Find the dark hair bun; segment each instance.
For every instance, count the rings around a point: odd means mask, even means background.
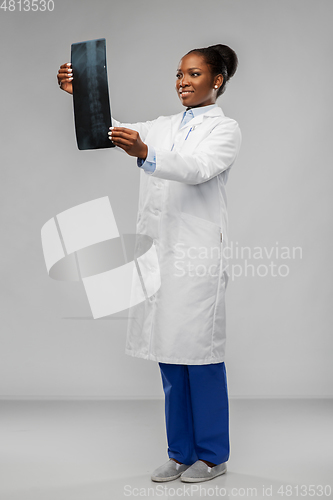
[[[228,81],[235,73],[237,69],[238,63],[238,59],[236,54],[229,46],[220,44],[216,44],[208,47],[209,49],[213,49],[217,51],[224,61],[227,68],[228,78],[227,77]]]

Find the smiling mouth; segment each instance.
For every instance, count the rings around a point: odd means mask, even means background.
[[[179,91],[179,93],[182,97],[183,96],[193,93],[193,91]]]

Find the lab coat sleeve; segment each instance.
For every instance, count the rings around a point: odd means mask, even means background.
[[[207,181],[221,173],[230,167],[234,162],[239,152],[241,141],[241,132],[238,124],[235,120],[229,119],[212,129],[208,136],[201,140],[191,154],[180,151],[168,151],[155,147],[156,155],[156,169],[152,172],[145,171],[145,174],[169,180],[172,180],[194,185],[202,183]]]

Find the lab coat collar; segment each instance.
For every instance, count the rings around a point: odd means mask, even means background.
[[[186,124],[181,127],[180,130],[187,127],[188,126],[192,127],[193,125],[197,125],[202,122],[202,121],[208,117],[224,116],[224,114],[222,110],[219,106],[216,106],[195,117]],[[175,119],[174,122],[175,126],[178,122],[178,126],[180,125],[183,115],[184,112],[182,112],[174,116]]]

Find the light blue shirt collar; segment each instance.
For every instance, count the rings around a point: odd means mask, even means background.
[[[217,107],[217,104],[215,103],[211,105],[209,105],[198,107],[190,108],[193,114],[193,117],[195,117],[209,110],[215,108],[213,107]]]

